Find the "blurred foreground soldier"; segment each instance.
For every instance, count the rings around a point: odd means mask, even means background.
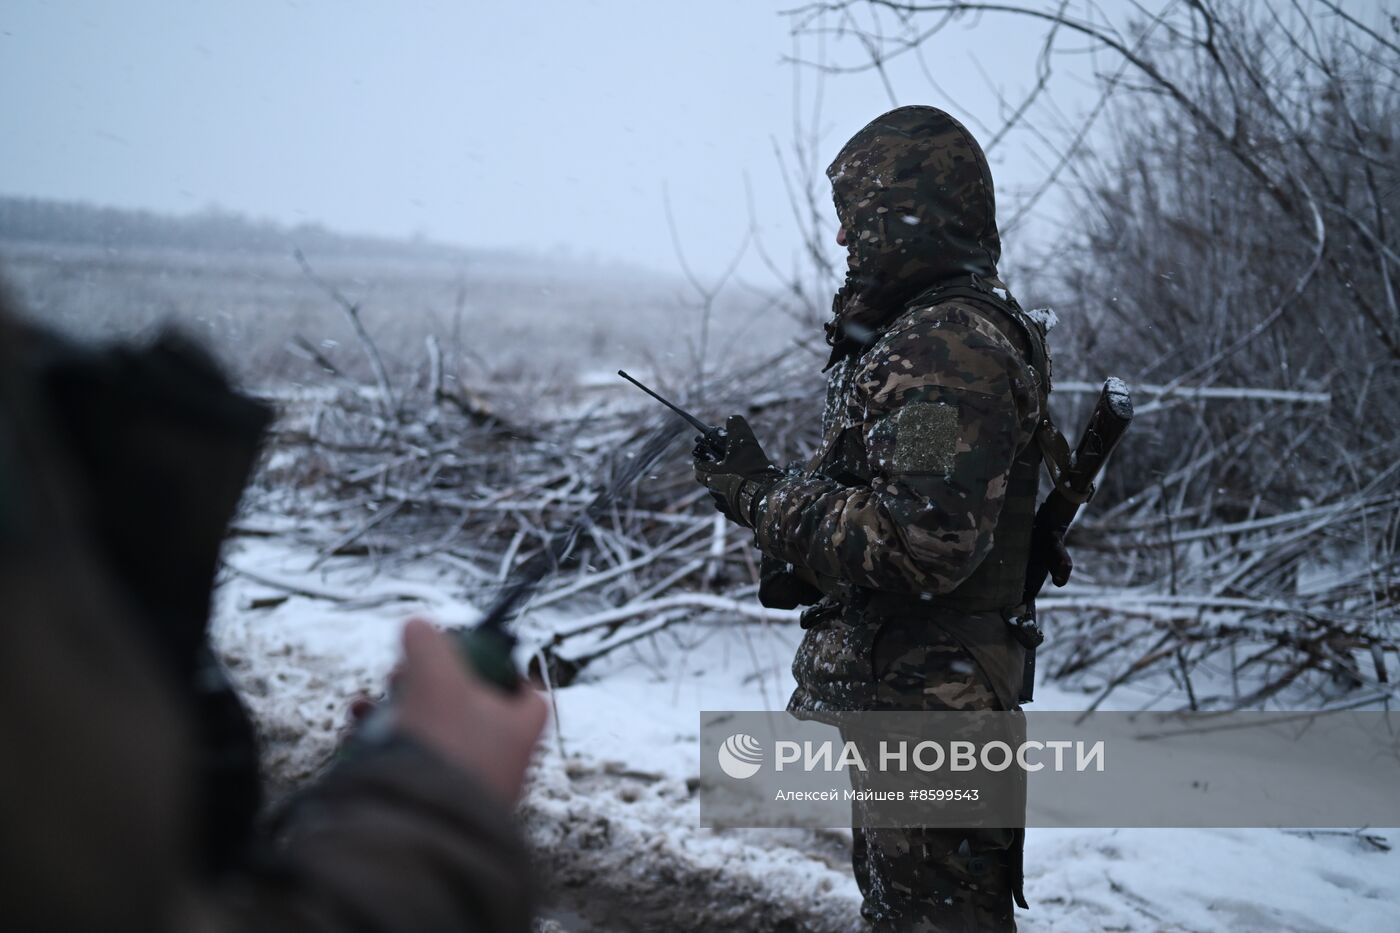
[[[1009,710],[1018,708],[1025,651],[1010,621],[1020,616],[1042,455],[1035,438],[1049,393],[1049,360],[1043,328],[1022,311],[998,277],[999,243],[990,170],[978,144],[959,122],[935,108],[909,105],[877,118],[848,141],[828,170],[850,267],[826,331],[831,350],[822,444],[811,462],[781,472],[765,456],[743,418],[730,418],[725,456],[716,463],[697,451],[696,474],[731,520],[752,529],[765,558],[761,599],[777,608],[812,603],[801,618],[806,633],[792,668],[798,685],[788,705],[793,712],[881,710]],[[863,914],[880,930],[1014,930],[1013,897],[1020,906],[1022,830],[879,829],[855,828],[854,871],[864,897]],[[1061,585],[1070,568],[1061,548],[1052,567]]]
[[[388,740],[337,765],[281,815],[272,834],[253,828],[260,801],[252,727],[206,642],[209,600],[220,545],[269,417],[262,405],[233,392],[202,353],[173,337],[144,348],[84,349],[16,321],[0,297],[0,583],[5,617],[0,663],[0,827],[0,926],[18,931],[318,931],[513,931],[529,929],[528,864],[510,813],[546,710],[532,690],[509,697],[468,675],[447,638],[420,620],[406,626],[396,733]]]

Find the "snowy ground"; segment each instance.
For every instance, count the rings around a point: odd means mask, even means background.
[[[628,647],[555,696],[558,719],[543,748],[522,816],[555,896],[553,915],[564,928],[611,930],[694,929],[832,931],[858,929],[858,897],[846,864],[849,831],[754,830],[719,832],[700,829],[692,782],[698,773],[697,728],[700,709],[781,709],[792,686],[787,670],[799,633],[795,625],[750,623],[673,628]],[[1032,830],[1027,845],[1027,895],[1033,908],[1017,917],[1024,931],[1400,930],[1400,831],[1376,832],[1391,852],[1350,834],[1305,836],[1276,830],[1094,830]],[[229,573],[217,597],[215,638],[264,729],[270,776],[286,790],[314,774],[331,748],[350,696],[377,686],[393,661],[399,624],[409,614],[422,614],[447,624],[469,621],[475,612],[461,597],[460,572],[430,560],[405,570],[377,574],[362,560],[329,561],[312,570],[317,553],[285,528],[270,536],[238,537],[228,552]],[[1087,702],[1083,695],[1041,685],[1036,709],[1078,709]],[[568,616],[527,617],[524,636],[537,638]]]

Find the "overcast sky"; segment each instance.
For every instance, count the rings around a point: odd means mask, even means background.
[[[676,269],[662,195],[666,191],[692,264],[708,271],[722,267],[748,226],[744,179],[749,176],[766,241],[783,258],[794,252],[791,219],[771,143],[790,139],[794,96],[791,69],[779,62],[792,48],[790,21],[777,13],[798,0],[467,2],[310,0],[217,2],[7,0],[0,8],[0,192],[183,212],[214,206],[284,221],[314,220],[345,231],[425,236],[462,245],[552,250]],[[891,71],[900,103],[932,103],[997,124],[997,104],[988,76],[1010,97],[1030,86],[1037,27],[1002,17],[958,24],[931,46],[926,61],[949,98],[933,90],[912,57]],[[866,74],[828,80],[823,111],[823,167],[848,136],[891,103],[877,76]],[[999,187],[1025,186],[1040,175],[1024,140],[992,154]],[[745,272],[762,275],[751,256]]]

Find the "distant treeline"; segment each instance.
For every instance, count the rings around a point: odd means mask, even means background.
[[[182,216],[41,199],[0,196],[0,241],[59,244],[108,248],[162,248],[288,255],[295,247],[314,255],[366,255],[389,258],[436,259],[461,262],[469,258],[466,250],[426,241],[340,235],[314,223],[289,226],[249,218],[239,214],[214,208]]]

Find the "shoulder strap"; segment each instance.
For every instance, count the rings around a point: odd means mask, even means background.
[[[1054,488],[1073,501],[1085,501],[1088,497],[1073,490],[1063,481],[1071,456],[1068,442],[1050,417],[1048,399],[1052,386],[1051,363],[1044,325],[1027,315],[1004,285],[998,280],[983,280],[974,274],[929,288],[912,300],[907,307],[925,306],[959,298],[969,300],[975,308],[978,303],[996,308],[1017,325],[1023,336],[1028,350],[1026,362],[1039,380],[1039,390],[1041,419],[1034,436]],[[994,286],[1003,289],[1005,298],[993,291]],[[995,326],[998,321],[987,319]]]
[[[1027,350],[1026,361],[1039,380],[1042,409],[1051,389],[1051,364],[1044,327],[1025,313],[1015,299],[999,280],[985,280],[973,274],[946,281],[922,292],[907,304],[907,308],[932,305],[954,299],[964,299],[976,304],[988,305],[998,310],[1017,327],[1024,339]],[[984,318],[1001,330],[998,320],[983,314]],[[1005,297],[996,293],[993,287],[1000,287],[1005,293]]]

